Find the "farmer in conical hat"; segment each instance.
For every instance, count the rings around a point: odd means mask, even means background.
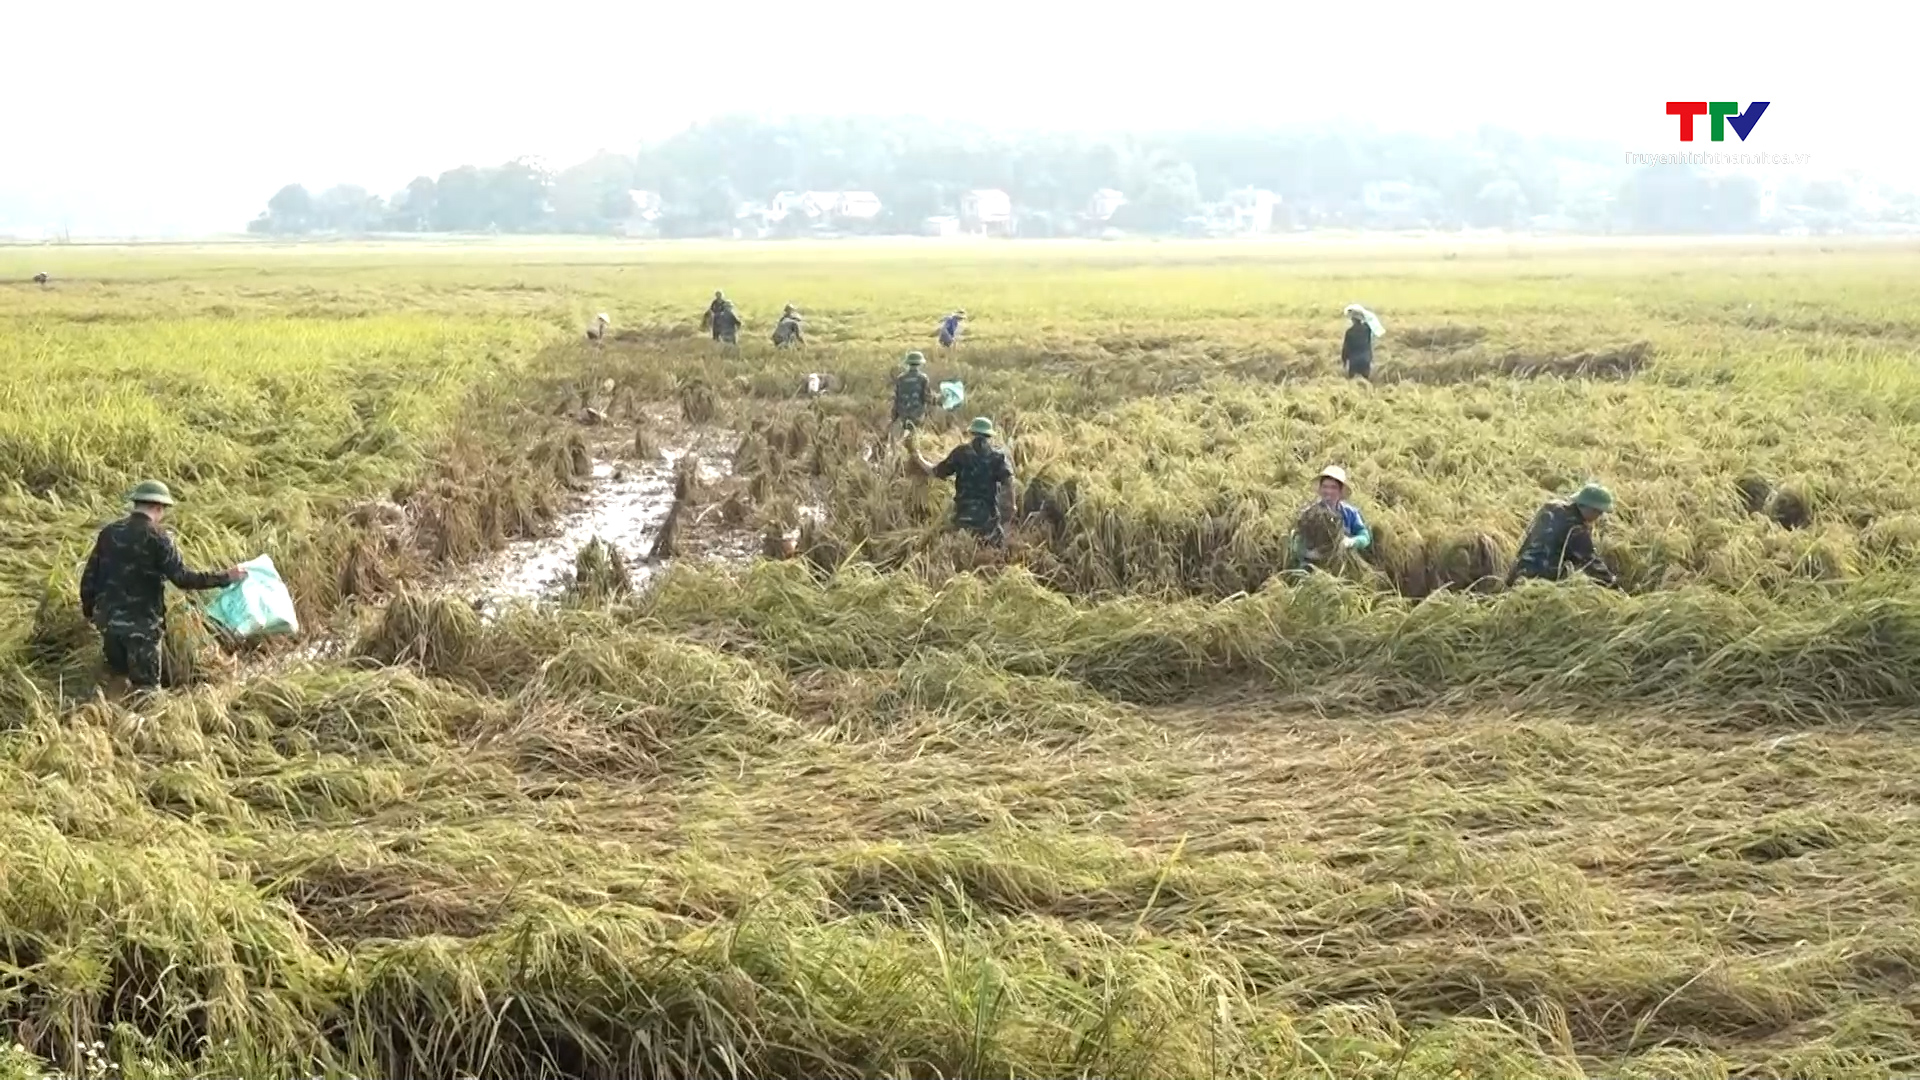
[[[1007,519],[1001,507],[1011,507],[1013,476],[1011,462],[1005,451],[993,445],[995,430],[991,418],[979,417],[970,422],[968,442],[956,447],[937,465],[921,460],[922,469],[937,479],[955,479],[953,524],[996,546],[1004,544]]]
[[[1617,577],[1594,550],[1592,528],[1599,518],[1613,510],[1614,498],[1609,489],[1590,481],[1568,498],[1551,500],[1540,508],[1521,543],[1519,555],[1507,578],[1509,586],[1522,579],[1562,580],[1574,573],[1583,573],[1603,585],[1618,588]]]
[[[164,637],[166,581],[184,590],[211,590],[243,579],[246,573],[237,567],[211,572],[189,570],[160,524],[174,501],[165,483],[144,480],[129,493],[130,515],[101,529],[79,582],[83,615],[101,631],[105,661],[112,676],[127,680],[138,691],[157,689],[160,681],[160,646]]]
[[[597,342],[602,339],[610,323],[609,315],[600,312],[596,317],[586,332],[587,339]]]
[[[1371,546],[1371,533],[1358,509],[1347,500],[1350,490],[1347,473],[1340,465],[1329,465],[1316,477],[1318,499],[1307,508],[1307,513],[1323,509],[1338,517],[1340,524],[1339,551],[1365,551]],[[1307,539],[1296,532],[1292,546],[1296,561],[1311,566],[1327,561],[1336,552],[1307,547]]]
[[[946,349],[950,349],[956,345],[962,330],[962,325],[967,316],[965,309],[957,309],[942,319],[938,332],[939,344]]]
[[[1383,334],[1383,328],[1377,316],[1359,304],[1349,304],[1345,310],[1350,319],[1350,324],[1345,334],[1342,347],[1342,359],[1347,376],[1370,379],[1374,340]]]
[[[926,412],[933,402],[932,384],[923,370],[925,359],[921,352],[915,351],[907,353],[904,361],[907,370],[894,379],[894,387],[891,423],[910,430],[923,422]]]

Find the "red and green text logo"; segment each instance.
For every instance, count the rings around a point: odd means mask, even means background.
[[[1668,101],[1666,107],[1667,115],[1679,117],[1680,142],[1692,142],[1695,138],[1695,117],[1710,117],[1710,139],[1714,142],[1724,142],[1726,128],[1731,127],[1743,143],[1768,107],[1769,101],[1751,101],[1743,112],[1739,103],[1734,101]]]

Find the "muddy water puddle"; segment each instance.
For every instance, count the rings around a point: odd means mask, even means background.
[[[469,599],[488,618],[510,603],[545,599],[560,592],[571,582],[579,550],[596,538],[613,546],[625,560],[635,586],[643,585],[669,562],[648,557],[673,507],[676,468],[689,452],[698,455],[700,480],[710,485],[726,479],[731,473],[730,433],[713,432],[688,445],[669,447],[649,461],[638,463],[609,455],[593,457],[590,480],[574,506],[561,515],[554,534],[513,543],[451,581],[447,593]]]
[[[746,479],[733,475],[733,451],[739,439],[731,430],[689,429],[658,414],[645,420],[666,447],[645,462],[634,459],[632,442],[607,428],[598,440],[589,439],[590,473],[546,536],[515,541],[489,557],[419,585],[436,595],[467,600],[489,622],[509,605],[557,598],[572,582],[579,551],[596,538],[613,546],[623,559],[636,589],[654,581],[673,559],[651,559],[651,552],[673,508],[676,469],[689,453],[698,456],[702,495],[679,529],[678,556],[743,564],[761,557],[764,542],[758,524],[729,524],[719,521],[727,494],[746,491]],[[343,612],[329,625],[306,625],[298,638],[251,644],[232,654],[243,677],[271,676],[302,666],[341,660],[364,629],[365,609]],[[817,489],[793,506],[799,522],[824,523],[828,514]],[[799,527],[786,530],[788,542],[799,539]]]
[[[674,561],[650,557],[674,506],[676,470],[687,455],[697,455],[702,494],[678,529],[677,557],[745,564],[761,557],[764,543],[758,524],[721,522],[721,511],[728,494],[745,491],[747,481],[732,474],[737,435],[727,430],[692,429],[654,415],[647,421],[666,447],[644,462],[633,457],[633,443],[609,428],[588,443],[591,471],[546,535],[514,541],[492,555],[423,585],[434,594],[468,601],[489,622],[509,605],[558,598],[572,582],[580,550],[596,538],[611,545],[625,562],[632,585],[642,589]],[[276,673],[297,666],[339,659],[364,628],[347,615],[333,625],[308,627],[298,641],[243,651],[238,658],[242,669],[253,675]],[[798,522],[824,523],[828,514],[817,489],[793,506]],[[799,538],[799,527],[786,530],[789,545]]]

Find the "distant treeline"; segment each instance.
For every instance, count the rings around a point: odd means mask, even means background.
[[[764,120],[725,116],[688,129],[631,155],[604,154],[556,172],[530,159],[421,176],[388,198],[350,184],[315,193],[293,183],[275,193],[250,229],[269,234],[396,232],[616,233],[640,223],[665,235],[726,235],[750,208],[784,191],[863,191],[877,194],[883,210],[856,227],[877,232],[918,232],[929,218],[959,214],[962,192],[997,188],[1011,195],[1017,233],[1048,236],[1084,227],[1095,191],[1117,189],[1128,201],[1104,226],[1139,232],[1176,232],[1236,189],[1263,189],[1279,196],[1271,227],[1549,227],[1574,231],[1741,232],[1764,226],[1842,227],[1869,220],[1920,221],[1912,194],[1886,197],[1853,179],[1813,179],[1805,169],[1780,169],[1761,177],[1675,167],[1627,167],[1617,149],[1576,139],[1528,137],[1490,128],[1454,139],[1325,126],[1238,132],[1111,136],[997,133],[963,125],[877,118]],[[634,191],[657,194],[658,205],[638,205]]]

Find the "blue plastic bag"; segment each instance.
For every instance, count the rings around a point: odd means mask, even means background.
[[[964,402],[965,396],[963,383],[958,380],[941,382],[940,387],[942,398],[942,409],[951,411]]]
[[[260,635],[295,634],[299,629],[293,601],[270,556],[264,555],[239,565],[247,576],[215,595],[205,606],[205,617],[234,635],[242,638]]]

